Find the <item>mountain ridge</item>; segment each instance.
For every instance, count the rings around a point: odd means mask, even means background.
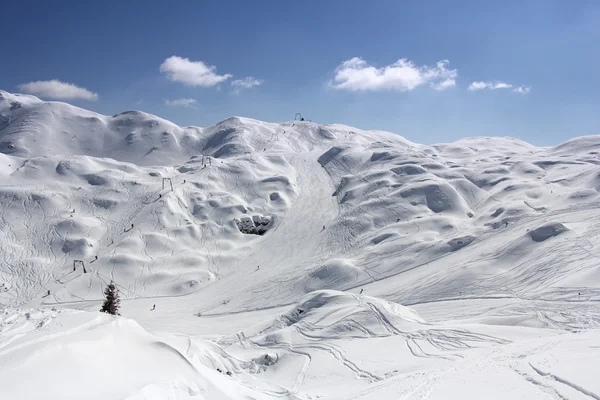
[[[209,127],[184,127],[142,112],[128,112],[109,117],[57,102],[1,92],[0,100],[0,360],[10,372],[0,372],[0,392],[6,397],[39,398],[39,387],[59,386],[62,398],[299,399],[323,398],[372,400],[404,398],[483,398],[491,391],[542,399],[566,386],[599,390],[593,373],[598,347],[600,272],[595,256],[600,250],[600,169],[599,136],[575,138],[555,147],[539,148],[512,138],[467,138],[450,144],[422,145],[391,133],[304,121],[270,123],[234,116]],[[123,317],[98,316],[105,286],[112,281],[118,287]],[[107,358],[127,357],[126,369],[106,368]],[[56,386],[62,371],[68,371],[70,385]],[[32,383],[24,388],[15,376],[30,375]]]

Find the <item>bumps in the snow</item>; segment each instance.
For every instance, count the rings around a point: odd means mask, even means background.
[[[269,229],[271,222],[271,217],[255,215],[251,217],[244,217],[240,219],[235,220],[239,230],[243,233],[248,234],[262,235]]]
[[[450,246],[450,251],[455,251],[460,249],[470,244],[474,241],[475,237],[470,235],[465,236],[452,239],[446,243]]]
[[[559,222],[553,221],[554,222],[549,222],[533,230],[528,233],[532,240],[536,242],[541,242],[558,235],[569,230],[569,229]]]

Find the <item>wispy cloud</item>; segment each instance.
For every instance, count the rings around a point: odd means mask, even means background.
[[[513,85],[503,82],[492,82],[474,81],[476,82],[472,82],[468,88],[468,90],[473,91],[488,89],[492,90],[501,89],[505,89],[513,87],[511,86]]]
[[[253,77],[247,77],[242,79],[238,79],[231,81],[231,85],[234,89],[234,92],[237,93],[244,89],[249,89],[253,87],[261,85],[264,81],[262,80],[257,79]]]
[[[190,61],[189,59],[176,56],[172,56],[164,60],[160,67],[160,71],[166,74],[170,80],[183,83],[190,86],[207,87],[211,87],[220,84],[233,76],[231,74],[217,75],[215,66],[209,66],[201,61]]]
[[[168,99],[165,100],[165,105],[170,106],[176,106],[191,107],[196,104],[196,100],[191,98],[179,98],[181,99],[176,99],[172,100]]]
[[[48,81],[34,81],[19,85],[19,89],[24,92],[46,98],[63,99],[81,99],[94,101],[98,99],[98,94],[92,92],[84,88],[79,87],[73,84],[64,82],[57,80],[50,80]]]
[[[499,81],[489,82],[479,81],[475,81],[470,84],[468,88],[469,91],[490,90],[505,89],[509,89],[513,92],[522,94],[526,94],[530,92],[531,88],[526,86],[521,86],[515,87],[509,83]]]
[[[520,87],[513,88],[513,90],[511,91],[522,94],[526,94],[530,92],[531,88],[530,87],[522,86],[518,86]]]
[[[329,82],[329,86],[336,89],[355,91],[371,91],[392,90],[406,92],[428,83],[431,88],[439,91],[448,89],[455,86],[458,74],[457,70],[451,70],[447,69],[449,62],[445,60],[437,62],[435,66],[418,66],[408,59],[401,59],[390,65],[378,68],[369,64],[360,57],[355,57],[342,63],[336,68],[334,79]]]
[[[442,91],[456,86],[456,82],[455,78],[449,78],[442,81],[430,84],[430,87],[438,91]]]

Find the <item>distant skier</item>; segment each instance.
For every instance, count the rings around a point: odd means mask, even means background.
[[[152,311],[155,310],[155,306],[156,307],[154,303],[152,310]]]
[[[361,288],[360,293],[362,295],[364,290],[365,289]]]
[[[47,295],[50,296],[50,291],[48,288]]]
[[[95,259],[96,260],[98,260],[98,256],[96,254]]]
[[[508,221],[505,221],[505,227],[508,227]]]
[[[258,271],[260,268],[260,266],[258,265],[255,271]]]

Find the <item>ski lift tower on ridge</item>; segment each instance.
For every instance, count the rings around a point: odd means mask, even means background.
[[[304,119],[301,114],[302,113],[296,113],[294,119],[295,120],[305,121],[304,120]]]

